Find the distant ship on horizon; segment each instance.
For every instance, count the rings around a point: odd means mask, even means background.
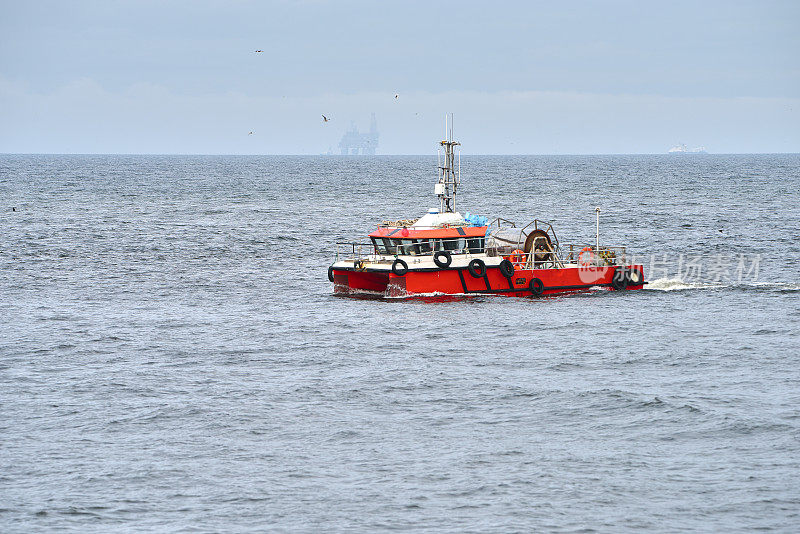
[[[668,154],[708,154],[704,146],[697,147],[690,149],[684,144],[680,144],[673,147],[668,150]]]

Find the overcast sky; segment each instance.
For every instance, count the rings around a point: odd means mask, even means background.
[[[317,154],[333,149],[353,120],[364,131],[374,111],[380,132],[379,154],[432,154],[444,131],[444,113],[455,112],[455,132],[466,154],[664,153],[674,144],[705,145],[710,152],[800,152],[800,2],[754,1],[467,2],[287,1],[89,1],[52,2],[0,0],[0,153],[102,153]]]

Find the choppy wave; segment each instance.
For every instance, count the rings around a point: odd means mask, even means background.
[[[796,522],[800,419],[797,412],[800,267],[794,235],[794,191],[800,187],[800,155],[687,159],[659,157],[477,157],[466,162],[482,176],[468,183],[465,205],[486,214],[556,218],[559,236],[578,239],[593,233],[594,202],[607,206],[604,235],[625,240],[633,249],[745,254],[748,258],[768,251],[756,272],[747,258],[748,279],[710,284],[723,262],[674,277],[662,255],[645,264],[645,291],[610,291],[605,287],[535,298],[484,294],[387,297],[381,292],[340,299],[325,274],[339,240],[359,239],[381,219],[420,214],[431,198],[431,157],[357,157],[0,156],[0,183],[6,208],[0,207],[0,397],[3,444],[0,532],[79,532],[196,530],[375,531],[403,528],[424,531],[629,531],[788,530]],[[620,174],[635,179],[637,195],[618,185]],[[676,221],[693,223],[676,232]],[[374,194],[392,192],[376,204]]]

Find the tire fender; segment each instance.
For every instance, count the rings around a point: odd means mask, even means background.
[[[480,258],[475,258],[469,262],[468,266],[468,270],[471,275],[475,278],[481,278],[486,275],[486,266],[484,262]]]
[[[515,272],[515,268],[513,263],[507,259],[504,259],[499,266],[500,271],[503,276],[507,278],[511,278]]]
[[[440,268],[445,269],[449,267],[452,261],[452,257],[449,251],[444,250],[440,250],[435,253],[433,257],[434,263]]]
[[[611,287],[615,290],[620,290],[625,289],[629,285],[630,281],[630,276],[626,268],[618,267],[615,271],[611,283]]]
[[[545,290],[543,282],[539,278],[534,278],[529,282],[529,287],[534,296],[541,296]]]
[[[391,269],[394,274],[399,277],[404,276],[408,271],[408,265],[403,259],[397,258],[393,263]]]

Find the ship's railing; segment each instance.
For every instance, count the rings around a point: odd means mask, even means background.
[[[491,233],[492,228],[516,228],[515,222],[502,218],[498,217],[489,223],[487,235]]]
[[[523,252],[522,244],[516,245],[487,248],[487,256],[494,257],[502,257],[512,262],[516,268],[528,269],[549,268],[559,268],[563,267],[563,261],[559,253],[559,249],[555,248],[551,250],[534,250],[528,253]]]
[[[584,246],[569,244],[550,251],[543,250],[527,253],[515,253],[508,247],[503,247],[503,250],[492,251],[493,255],[501,256],[512,262],[516,269],[564,268],[566,264],[578,263],[589,266],[627,265],[626,246],[601,246],[598,250],[597,246]]]
[[[563,260],[569,263],[587,263],[598,266],[611,265],[627,265],[626,247],[622,246],[602,246],[598,248],[594,245],[581,246],[581,245],[570,244],[562,246],[563,256]],[[580,254],[585,251],[584,255]],[[591,250],[591,254],[587,253]]]
[[[498,251],[492,255],[508,259],[514,266],[516,270],[525,269],[523,270],[553,268],[564,268],[564,263],[556,251],[533,251],[529,253],[520,252],[520,248],[516,253],[511,250]]]
[[[626,246],[602,246],[598,249],[591,245],[584,246],[572,244],[564,245],[557,251],[533,251],[529,253],[514,254],[512,250],[494,251],[493,255],[504,257],[513,263],[516,270],[552,268],[563,268],[565,264],[578,263],[598,266],[627,265]],[[344,261],[379,263],[392,263],[397,256],[430,257],[440,250],[446,250],[452,254],[470,258],[477,254],[482,254],[483,250],[472,250],[468,248],[455,248],[455,245],[464,245],[464,238],[438,240],[434,243],[423,243],[419,241],[413,244],[397,245],[394,253],[377,250],[373,243],[344,242],[336,242],[336,261]],[[450,248],[444,243],[451,242]],[[428,250],[427,246],[436,246]]]
[[[381,255],[378,254],[373,243],[343,242],[336,242],[335,261],[351,260],[355,262],[364,262],[379,263],[383,261],[389,262],[394,261],[390,259],[382,260]]]
[[[391,263],[398,256],[432,257],[438,251],[446,251],[453,255],[471,257],[476,254],[482,254],[484,250],[484,237],[458,237],[443,239],[420,239],[400,238],[403,242],[398,244],[393,242],[388,249],[385,244],[376,247],[375,243],[341,242],[336,242],[336,261],[348,260],[378,263],[384,262]]]

